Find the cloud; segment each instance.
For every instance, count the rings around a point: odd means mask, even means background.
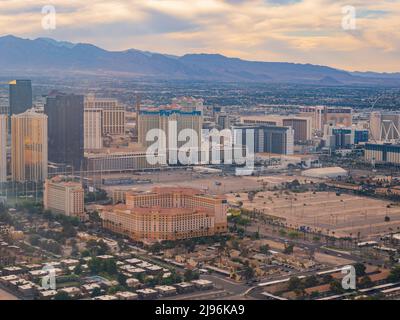
[[[400,53],[400,1],[394,0],[307,0],[110,0],[0,0],[0,29],[2,33],[28,37],[48,36],[63,40],[89,42],[112,50],[134,48],[176,54],[195,52],[220,53],[254,60],[289,61],[307,63],[317,63],[352,70],[400,71],[398,60]],[[52,2],[57,11],[57,30],[47,31],[41,28],[41,7]],[[342,30],[342,7],[350,4],[355,8],[357,30]]]

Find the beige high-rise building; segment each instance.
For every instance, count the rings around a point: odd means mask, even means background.
[[[102,109],[102,135],[125,135],[125,108],[121,105],[120,105],[116,99],[97,98],[93,95],[88,95],[85,99],[85,109]]]
[[[7,122],[8,124],[8,119],[7,115],[1,114],[0,115],[0,183],[5,182],[6,182],[7,178],[7,141],[8,129]]]
[[[48,162],[48,118],[45,114],[36,113],[32,108],[23,113],[11,117],[11,169],[13,181],[22,182],[28,181],[41,182],[47,178]]]
[[[82,185],[79,183],[65,180],[61,177],[53,177],[55,178],[45,180],[44,197],[44,208],[58,214],[63,214],[68,216],[77,217],[83,220],[85,219],[84,206],[84,191]]]
[[[102,109],[94,108],[86,108],[84,111],[84,147],[85,151],[90,150],[100,149],[103,147],[102,136]]]
[[[369,127],[371,138],[375,141],[380,141],[381,139],[381,132],[382,116],[380,112],[371,112],[370,117],[370,127]]]
[[[331,124],[337,126],[341,126],[350,127],[352,124],[352,109],[347,107],[337,107],[315,106],[309,107],[300,107],[299,114],[302,117],[311,117],[312,125],[313,130],[322,131],[325,124]]]

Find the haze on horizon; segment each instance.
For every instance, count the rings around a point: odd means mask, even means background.
[[[400,0],[218,0],[88,0],[84,2],[79,0],[1,0],[0,5],[0,25],[1,35],[10,34],[25,38],[49,37],[59,40],[90,43],[109,50],[123,50],[131,48],[156,52],[180,55],[188,53],[218,53],[228,56],[260,61],[282,61],[326,65],[352,71],[400,72]],[[41,23],[43,18],[42,7],[52,4],[56,10],[57,26],[55,30],[44,30]],[[342,7],[352,5],[356,10],[356,30],[345,30],[342,26],[343,14]]]

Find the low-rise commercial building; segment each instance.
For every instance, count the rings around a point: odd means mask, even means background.
[[[85,158],[87,171],[91,173],[97,172],[108,173],[116,172],[133,171],[139,171],[139,170],[156,168],[160,167],[159,163],[154,165],[149,163],[146,152],[140,151],[122,151],[118,152],[114,152],[108,153],[109,152],[99,153],[86,153]]]

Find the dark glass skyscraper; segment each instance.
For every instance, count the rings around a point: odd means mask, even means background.
[[[248,139],[253,140],[249,145],[254,145],[254,152],[257,153],[292,154],[293,154],[293,148],[294,132],[291,127],[271,126],[262,125],[258,126],[257,125],[249,126],[239,125],[233,127],[233,133],[237,144],[245,146],[249,144]]]
[[[48,117],[48,157],[50,162],[61,164],[72,165],[75,170],[79,170],[83,161],[84,153],[84,97],[80,95],[57,93],[51,93],[47,98],[45,106],[45,113]]]
[[[9,115],[10,115],[9,119],[11,119],[11,115],[24,113],[28,109],[32,108],[33,103],[32,94],[32,89],[31,80],[14,80],[9,82]],[[9,130],[10,132],[10,127]]]

